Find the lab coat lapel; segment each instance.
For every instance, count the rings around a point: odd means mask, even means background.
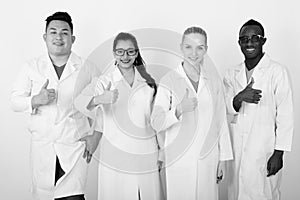
[[[264,55],[258,64],[255,68],[253,73],[252,76],[254,80],[254,88],[255,86],[259,86],[264,83],[261,82],[264,81],[263,77],[265,74],[265,70],[267,66],[268,68],[270,61],[270,60],[268,56],[269,55]]]
[[[245,65],[243,62],[241,65],[240,63],[238,70],[237,68],[237,72],[236,79],[239,84],[241,88],[245,88],[247,85],[247,81],[245,69]]]
[[[77,70],[80,65],[83,64],[80,62],[82,62],[78,56],[75,55],[77,54],[71,53],[71,54],[69,58],[61,76],[60,81],[62,81],[69,77],[73,72]]]
[[[40,73],[46,78],[44,79],[49,79],[49,85],[53,84],[53,81],[58,82],[58,78],[53,65],[51,60],[49,56],[50,55],[44,55],[41,60],[42,63],[38,65]]]
[[[188,88],[190,93],[190,94],[194,94],[195,97],[197,95],[192,84],[186,74],[183,68],[182,64],[180,64],[175,70],[178,76],[177,77],[177,84],[176,84],[178,88],[177,89],[175,88],[177,91],[183,91],[179,99],[181,100],[184,94],[185,94],[186,88]],[[181,93],[177,92],[177,96],[178,95]],[[199,87],[198,90],[199,92]]]

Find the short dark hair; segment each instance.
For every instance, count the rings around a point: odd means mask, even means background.
[[[46,32],[48,27],[48,26],[50,22],[54,20],[58,20],[63,21],[69,24],[71,31],[72,35],[73,33],[73,28],[72,19],[70,15],[66,12],[57,12],[52,15],[47,17],[46,22]]]
[[[264,29],[261,23],[253,19],[248,20],[246,23],[244,23],[240,29],[239,33],[241,33],[242,28],[248,26],[254,25],[259,27],[260,28],[262,32],[262,36],[264,36]]]

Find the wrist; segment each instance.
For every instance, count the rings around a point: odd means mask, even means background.
[[[277,150],[275,149],[273,154],[276,156],[278,156],[282,157],[284,153],[285,152],[281,150]]]
[[[97,138],[97,139],[101,139],[102,135],[102,132],[96,131],[94,131],[93,134],[93,136]]]
[[[37,96],[35,95],[34,95],[31,100],[31,105],[33,109],[35,109],[39,107],[41,105],[36,102],[36,100]]]

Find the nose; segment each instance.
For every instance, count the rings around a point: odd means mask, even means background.
[[[58,33],[57,35],[56,33],[56,39],[62,39],[62,33]]]
[[[126,52],[125,50],[123,57],[123,58],[127,58],[128,56],[127,50]]]

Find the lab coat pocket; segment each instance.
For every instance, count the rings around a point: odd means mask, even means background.
[[[40,140],[45,139],[50,136],[49,135],[47,128],[48,126],[49,120],[47,120],[46,116],[42,115],[38,113],[39,114],[31,115],[30,120],[28,127],[29,132],[32,134],[32,139],[35,140]]]

